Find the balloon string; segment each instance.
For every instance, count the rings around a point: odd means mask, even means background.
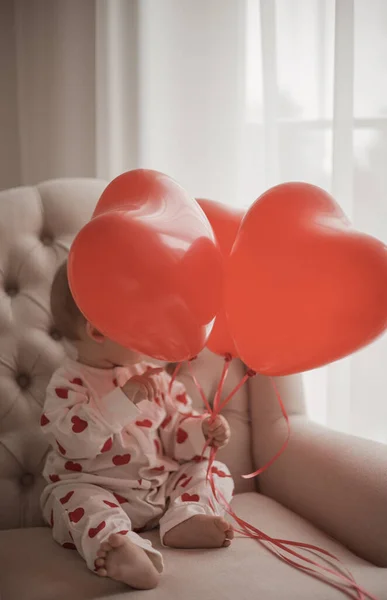
[[[213,405],[213,409],[211,419],[211,423],[215,419],[219,412],[220,412],[219,407],[224,384],[227,376],[232,359],[232,357],[230,354],[226,354],[224,359],[224,363],[223,370],[221,376],[214,398]]]
[[[250,479],[261,474],[265,471],[280,457],[287,447],[289,442],[291,433],[290,422],[289,418],[276,384],[274,378],[270,377],[270,380],[277,399],[281,409],[282,414],[285,420],[287,428],[287,434],[286,438],[281,447],[276,453],[265,465],[258,469],[254,472],[246,475],[241,475],[245,479]]]
[[[218,408],[216,415],[220,413],[232,398],[243,386],[250,378],[255,376],[256,372],[250,369],[249,369],[241,380],[223,401]]]
[[[286,556],[286,554],[280,551],[275,544],[278,540],[273,538],[272,542],[263,539],[258,535],[253,535],[245,530],[234,528],[236,532],[243,536],[255,539],[268,550],[272,553],[276,555],[282,560],[290,565],[303,571],[310,572],[310,575],[336,588],[346,594],[351,598],[357,600],[366,600],[364,595],[361,591],[355,590],[356,596],[354,596],[351,591],[343,587],[345,584],[336,583],[327,578],[323,573],[319,573],[317,569],[300,564]],[[324,554],[330,555],[321,549],[316,548],[316,551],[320,550]],[[341,565],[349,574],[349,575],[352,580],[351,573],[342,565]],[[309,550],[308,545],[305,543],[305,549]],[[340,562],[336,557],[332,556],[332,558]],[[333,575],[338,575],[335,571]],[[352,582],[348,584],[352,586]],[[293,543],[290,541],[289,545]],[[301,547],[303,546],[300,542]]]
[[[233,510],[223,495],[221,491],[216,488],[212,469],[217,453],[217,447],[211,447],[207,472],[207,478],[215,499],[222,504],[227,514],[232,517],[241,528],[237,532],[262,544],[272,553],[288,564],[313,576],[336,588],[351,598],[357,600],[379,600],[374,596],[357,584],[351,572],[341,562],[336,556],[317,546],[300,542],[272,538],[257,528],[240,518]],[[334,560],[347,572],[348,576],[341,573],[338,567],[332,569],[310,559],[291,549],[292,546],[321,554]],[[290,434],[290,425],[288,416],[281,397],[273,379],[271,379],[272,384],[283,415],[286,421],[288,429],[288,435],[282,447],[266,465],[248,477],[257,475],[267,469],[279,456],[285,449],[288,443]],[[193,380],[209,413],[213,418],[214,413],[189,363],[189,366]],[[249,371],[240,382],[218,408],[218,414],[231,398],[255,372]],[[343,583],[334,582],[328,578],[328,574],[340,578]],[[202,453],[202,458],[211,441],[207,440]],[[286,555],[286,553],[308,564],[300,564],[300,563]],[[323,570],[322,574],[317,569]]]
[[[324,555],[338,561],[343,569],[348,572],[350,579],[354,581],[350,571],[333,555],[318,547],[306,544],[273,538],[270,538],[249,524],[232,514],[233,510],[230,510],[231,516],[238,521],[243,529],[234,528],[235,531],[245,537],[251,538],[256,540],[265,546],[270,551],[277,554],[283,560],[302,570],[309,570],[309,568],[293,561],[278,549],[278,545],[290,545],[288,546],[296,545],[308,551],[316,552],[316,553],[320,552]],[[324,576],[314,569],[310,569],[315,572],[317,577],[324,580]],[[249,532],[249,528],[254,529],[254,534]],[[364,595],[360,594],[362,599],[364,599]],[[315,564],[319,567],[322,566],[317,563]],[[288,548],[284,550],[288,553]],[[302,561],[306,558],[302,556]],[[356,597],[360,596],[357,592]],[[339,589],[343,591],[340,585]],[[335,571],[333,574],[338,575]]]
[[[219,502],[218,494],[226,511],[241,527],[247,537],[268,543],[275,546],[275,550],[279,557],[283,560],[302,570],[307,571],[330,584],[347,593],[349,592],[340,586],[332,582],[317,571],[311,567],[300,564],[286,556],[283,552],[287,553],[307,563],[341,579],[348,587],[348,585],[355,590],[356,594],[355,599],[364,600],[366,596],[371,600],[377,600],[377,598],[365,590],[355,582],[353,575],[346,569],[349,574],[348,577],[342,574],[338,569],[334,570],[308,558],[286,546],[296,546],[308,550],[312,550],[318,552],[335,560],[341,565],[341,561],[336,557],[318,546],[314,546],[300,542],[294,542],[272,538],[257,528],[237,516],[220,491],[216,489],[212,474],[210,482],[215,499]],[[355,598],[351,593],[350,597]]]
[[[170,381],[168,391],[170,395],[174,383],[183,363],[180,362],[176,364],[176,365],[171,378]]]
[[[318,578],[333,586],[354,598],[361,600],[365,600],[365,594],[372,600],[377,600],[376,598],[358,586],[349,570],[348,569],[349,577],[344,576],[337,570],[332,570],[317,562],[313,561],[294,551],[286,547],[288,545],[294,545],[307,550],[314,550],[332,558],[341,564],[339,560],[333,555],[318,547],[298,542],[289,542],[272,538],[263,532],[242,519],[234,512],[220,491],[216,489],[212,473],[209,480],[215,499],[222,504],[225,510],[242,528],[242,530],[237,531],[243,535],[264,544],[266,548],[278,555],[284,561],[299,569],[309,572],[313,576]],[[349,585],[356,590],[356,597],[348,593],[348,590],[343,589],[341,585],[330,581],[324,573],[320,573],[313,568],[299,563],[288,557],[285,553],[292,555],[305,562],[319,568],[328,573],[343,579],[346,585]],[[217,499],[219,494],[221,502]],[[266,544],[270,544],[269,548]]]

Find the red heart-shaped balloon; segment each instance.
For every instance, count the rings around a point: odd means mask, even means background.
[[[229,327],[240,357],[255,371],[269,375],[284,375],[316,368],[345,356],[366,345],[385,330],[387,323],[387,249],[380,241],[352,229],[346,217],[331,196],[319,188],[305,183],[288,183],[271,188],[257,200],[247,213],[240,227],[226,270],[226,309]]]
[[[199,205],[174,180],[158,172],[139,169],[122,174],[109,184],[99,200],[92,219],[78,234],[71,248],[68,265],[69,282],[75,301],[87,319],[105,335],[121,345],[162,360],[179,361],[191,358],[200,352],[205,345],[221,300],[222,272],[221,257],[210,225]]]
[[[200,205],[207,217],[212,227],[221,252],[222,257],[224,262],[228,259],[244,214],[244,212],[217,202],[206,199],[197,199],[198,204]],[[213,352],[223,356],[228,354],[234,357],[238,355],[233,341],[228,329],[227,319],[223,302],[216,317],[214,325],[207,343],[207,347]]]

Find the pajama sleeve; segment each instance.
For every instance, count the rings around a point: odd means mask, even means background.
[[[110,447],[112,442],[111,435],[120,432],[124,426],[128,424],[138,416],[139,410],[118,387],[103,397],[96,397],[83,384],[82,379],[75,377],[71,381],[60,375],[54,375],[47,389],[44,411],[41,417],[41,425],[43,432],[55,440],[58,451],[64,456],[71,458],[93,458]]]
[[[200,414],[192,409],[192,401],[186,393],[184,386],[178,382],[175,382],[172,387],[171,393],[165,395],[165,404],[166,416],[160,428],[160,435],[166,455],[180,462],[189,461],[197,457],[201,456],[206,442],[202,428],[203,419],[207,417],[207,414]],[[204,456],[208,457],[209,449],[206,449]]]

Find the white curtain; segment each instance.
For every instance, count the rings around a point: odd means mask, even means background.
[[[203,196],[246,208],[269,186],[283,181],[304,180],[330,190],[353,221],[355,226],[387,242],[387,77],[387,2],[380,0],[84,0],[3,0],[0,4],[0,62],[2,89],[0,100],[0,188],[64,176],[97,176],[110,179],[124,170],[141,166],[164,171],[179,180],[194,196]],[[386,336],[353,357],[304,376],[311,418],[340,429],[387,443],[387,340]]]

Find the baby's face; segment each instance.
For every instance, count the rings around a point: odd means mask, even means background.
[[[78,356],[81,361],[87,364],[107,368],[114,366],[127,366],[134,365],[144,360],[144,356],[133,350],[124,347],[111,340],[105,336],[88,322],[79,331],[80,341],[75,343],[78,351]]]

